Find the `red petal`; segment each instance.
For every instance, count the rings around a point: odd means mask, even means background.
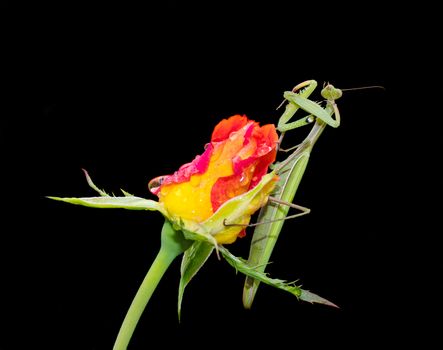
[[[270,124],[260,127],[254,122],[251,126],[245,133],[245,137],[243,145],[246,147],[253,139],[252,147],[255,147],[252,154],[243,160],[239,155],[232,158],[232,165],[234,174],[229,176],[222,177],[217,180],[211,190],[211,201],[214,213],[225,201],[246,192],[256,186],[267,171],[270,164],[273,163],[276,157],[276,149],[278,137],[274,126]]]
[[[217,180],[213,186],[211,190],[211,201],[213,212],[214,212],[224,203],[230,199],[237,196],[247,192],[250,184],[251,176],[247,176],[242,174],[234,174],[234,175],[222,177]]]
[[[212,142],[216,142],[223,141],[229,138],[229,136],[232,132],[240,130],[243,127],[249,122],[248,117],[239,115],[234,115],[227,119],[223,119],[220,123],[218,123],[214,129],[211,140]]]
[[[254,175],[251,182],[251,189],[259,183],[261,179],[267,172],[269,165],[273,163],[276,159],[278,138],[274,125],[268,124],[261,127],[260,131],[261,141],[256,153],[257,157],[259,157],[259,161],[255,169]]]

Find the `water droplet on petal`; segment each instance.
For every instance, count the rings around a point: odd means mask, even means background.
[[[239,181],[241,185],[245,185],[248,181],[248,177],[243,173],[239,180]]]
[[[265,145],[261,146],[257,151],[257,156],[260,157],[272,151],[272,147]]]
[[[236,141],[234,140],[238,139],[239,135],[239,132],[235,131],[233,132],[231,132],[229,136],[230,141]]]
[[[156,193],[158,191],[162,184],[165,177],[166,176],[159,176],[151,180],[148,184],[148,188],[152,193]]]

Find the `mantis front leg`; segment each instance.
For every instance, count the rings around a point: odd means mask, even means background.
[[[318,103],[308,99],[306,96],[290,91],[284,92],[284,97],[292,104],[306,111],[311,114],[305,120],[306,123],[310,121],[313,116],[320,119],[325,123],[335,128],[340,125],[340,114],[335,101],[342,96],[342,90],[335,88],[332,84],[327,84],[322,90],[321,95],[327,100],[327,106],[324,110]],[[299,127],[298,123],[301,123],[301,119],[292,123],[286,124],[280,126],[280,121],[278,129],[281,131],[287,131]],[[332,118],[331,109],[335,115],[335,119]]]
[[[281,133],[279,143],[280,145],[284,136],[285,132],[311,123],[315,121],[315,118],[312,116],[308,116],[295,121],[288,123],[298,110],[299,110],[300,106],[295,103],[288,103],[285,108],[285,111],[279,119],[277,128]],[[297,85],[292,89],[291,93],[295,94],[302,98],[306,99],[310,96],[317,86],[317,82],[314,80],[308,80]],[[281,107],[283,103],[287,100],[285,95],[285,100],[277,108],[277,109]],[[300,90],[300,92],[296,92]]]

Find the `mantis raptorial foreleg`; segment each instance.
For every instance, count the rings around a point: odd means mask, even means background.
[[[272,252],[289,210],[289,206],[281,205],[282,202],[292,203],[294,197],[307,165],[313,146],[327,125],[337,128],[340,124],[340,116],[334,100],[341,96],[341,91],[329,84],[322,89],[322,96],[328,101],[325,110],[318,104],[308,99],[317,85],[316,81],[310,80],[296,86],[292,91],[284,92],[284,97],[289,102],[278,123],[278,129],[282,134],[280,138],[280,144],[286,131],[308,124],[316,120],[309,134],[305,139],[286,160],[278,164],[274,168],[279,175],[278,191],[272,195],[280,202],[273,205],[268,204],[261,209],[257,222],[264,223],[256,226],[251,243],[248,264],[256,267],[263,272],[269,261]],[[243,293],[243,301],[245,308],[250,308],[260,282],[247,276]],[[294,122],[288,122],[300,108],[311,114]],[[331,118],[335,113],[335,119]],[[295,92],[302,88],[299,92]]]
[[[284,112],[279,119],[278,123],[277,128],[281,133],[279,144],[281,144],[283,138],[286,131],[306,125],[311,123],[315,121],[315,118],[313,116],[309,116],[290,123],[288,123],[289,121],[299,109],[301,107],[294,103],[287,104]],[[308,80],[297,85],[293,88],[291,92],[301,97],[306,99],[310,96],[317,86],[317,82],[314,80]],[[286,99],[277,107],[277,109],[281,107],[286,100]]]

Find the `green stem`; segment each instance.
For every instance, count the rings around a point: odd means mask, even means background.
[[[190,246],[192,242],[185,239],[180,231],[175,231],[170,222],[166,220],[162,229],[161,242],[161,246],[159,251],[140,287],[133,300],[122,324],[113,348],[113,350],[126,350],[138,322],[148,302],[159,282],[170,265],[175,258],[186,250]]]

